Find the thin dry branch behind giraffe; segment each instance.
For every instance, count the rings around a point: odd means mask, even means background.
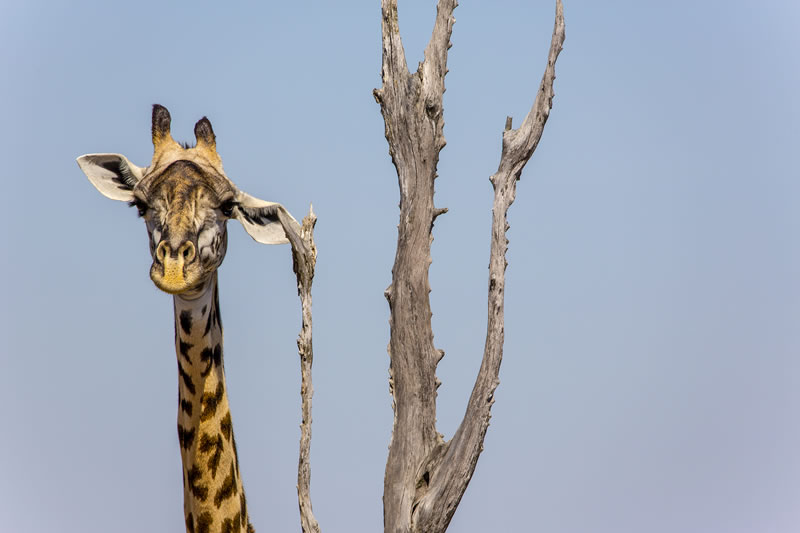
[[[146,224],[153,261],[149,274],[157,287],[173,295],[179,392],[178,435],[183,468],[184,510],[187,533],[229,533],[252,532],[242,483],[227,394],[223,358],[222,327],[218,295],[217,272],[227,250],[227,220],[236,218],[255,241],[265,244],[281,244],[291,242],[296,256],[309,242],[307,234],[281,204],[261,200],[240,191],[224,173],[211,123],[204,116],[195,126],[196,146],[188,147],[175,142],[170,133],[171,118],[166,108],[155,104],[152,116],[153,159],[148,168],[137,167],[121,154],[88,154],[78,158],[78,164],[95,187],[105,196],[135,206]]]

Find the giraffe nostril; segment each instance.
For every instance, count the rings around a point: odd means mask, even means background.
[[[169,252],[169,247],[166,242],[162,241],[158,246],[156,250],[156,258],[158,262],[163,263],[165,258]]]
[[[191,262],[194,258],[196,254],[195,247],[191,241],[188,241],[182,245],[178,252],[182,254],[185,263]]]

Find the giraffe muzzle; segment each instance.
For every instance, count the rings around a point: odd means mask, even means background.
[[[171,294],[178,294],[193,288],[200,279],[202,270],[195,260],[197,258],[196,247],[191,241],[187,240],[178,246],[177,250],[173,251],[169,243],[163,240],[156,249],[154,260],[150,273],[151,278],[158,288]]]

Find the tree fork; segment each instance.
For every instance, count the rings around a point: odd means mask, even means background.
[[[519,129],[513,131],[511,117],[506,118],[501,159],[497,172],[490,178],[494,191],[490,261],[487,335],[482,363],[461,424],[452,439],[446,443],[436,429],[436,391],[440,383],[434,372],[444,353],[433,346],[428,276],[433,223],[446,209],[433,206],[434,183],[440,151],[445,145],[442,101],[447,58],[457,0],[439,0],[433,32],[417,72],[409,73],[399,31],[396,0],[382,0],[382,87],[373,93],[382,110],[389,151],[398,175],[400,194],[400,217],[397,248],[391,283],[385,293],[390,309],[390,388],[393,398],[394,421],[384,481],[384,529],[386,533],[445,532],[473,474],[488,426],[502,358],[503,334],[503,310],[508,224],[506,214],[515,197],[517,179],[538,144],[552,105],[555,61],[563,45],[565,34],[562,1],[557,0],[555,22],[547,65],[533,106]]]

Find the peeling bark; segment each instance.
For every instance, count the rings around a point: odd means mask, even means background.
[[[456,0],[439,0],[433,33],[417,72],[409,73],[399,31],[396,0],[382,0],[383,85],[373,93],[381,107],[389,149],[398,177],[400,193],[400,215],[397,250],[392,273],[392,282],[385,292],[390,308],[390,389],[393,397],[394,423],[384,479],[384,529],[386,533],[445,532],[474,472],[489,422],[502,357],[503,337],[503,306],[508,226],[506,214],[516,194],[516,181],[536,148],[552,105],[555,62],[565,37],[562,2],[557,0],[555,23],[547,66],[532,108],[519,129],[512,131],[510,116],[506,121],[500,165],[491,180],[495,191],[491,240],[487,335],[483,359],[463,420],[452,440],[446,443],[436,429],[436,366],[445,353],[435,348],[432,334],[428,276],[434,219],[448,210],[434,206],[434,183],[440,150],[445,146],[442,99]]]

